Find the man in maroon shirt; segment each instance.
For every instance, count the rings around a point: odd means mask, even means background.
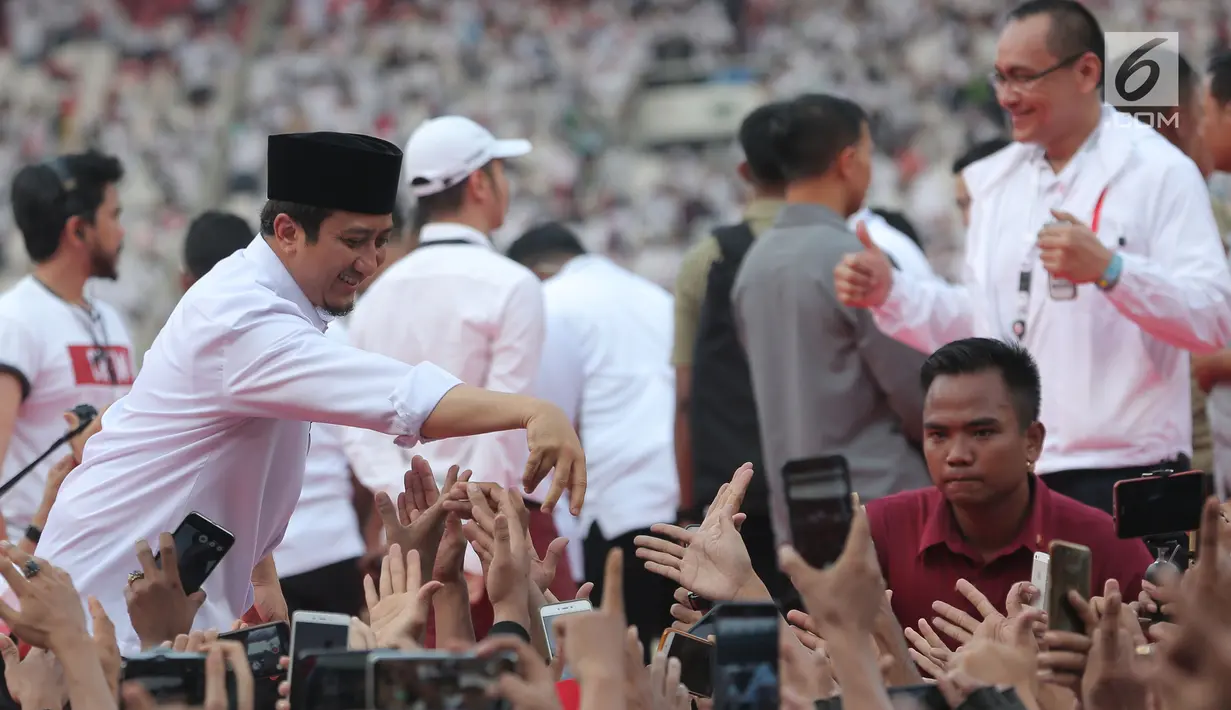
[[[933,620],[932,602],[941,600],[980,618],[973,606],[954,588],[959,579],[966,579],[1001,609],[1013,583],[1030,580],[1035,551],[1046,552],[1054,539],[1087,545],[1092,551],[1093,591],[1099,592],[1108,578],[1117,579],[1126,599],[1136,599],[1145,569],[1153,560],[1142,540],[1118,540],[1109,514],[1049,490],[1032,469],[1042,449],[1046,429],[1039,419],[1040,381],[1036,365],[1024,348],[984,337],[951,342],[931,355],[920,372],[924,389],[924,454],[934,487],[901,493],[867,503],[866,509],[879,561],[889,589],[893,589],[892,607],[903,628],[916,627],[921,619]]]

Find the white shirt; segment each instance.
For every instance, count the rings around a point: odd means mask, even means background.
[[[544,329],[542,285],[534,273],[494,250],[488,237],[465,225],[431,222],[420,231],[420,246],[388,268],[367,290],[348,321],[351,345],[409,363],[433,361],[468,384],[500,392],[531,395],[542,352]],[[506,488],[520,490],[529,452],[524,429],[430,442],[414,451],[428,460],[440,485],[452,464],[472,471],[472,481],[495,482]],[[393,445],[388,435],[349,428],[343,434],[343,443],[357,479],[374,492],[384,491],[394,498],[403,490],[404,473],[410,466],[410,457]],[[465,565],[468,572],[481,575],[480,559],[468,548]],[[540,502],[552,483],[549,476],[527,498]],[[409,307],[407,298],[419,294]]]
[[[108,304],[92,300],[90,310],[64,301],[32,276],[26,276],[0,297],[0,371],[17,375],[25,392],[3,462],[2,481],[7,482],[69,431],[62,414],[80,404],[90,404],[100,410],[129,391],[134,373],[131,339],[118,313]],[[42,500],[49,468],[70,452],[68,445],[62,445],[0,499],[0,507],[7,523],[7,539],[20,540]]]
[[[347,323],[351,345],[411,364],[431,360],[469,384],[500,392],[530,394],[538,369],[544,334],[542,285],[531,271],[495,251],[485,235],[460,224],[433,223],[422,228],[419,247],[391,266],[369,287]],[[472,470],[472,481],[488,481],[519,489],[529,453],[525,431],[519,430],[437,441],[419,446],[414,453],[428,460],[441,483],[450,465]],[[350,429],[344,433],[344,444],[359,481],[375,492],[383,490],[396,497],[410,462],[385,434]],[[532,497],[540,501],[550,482],[543,482]],[[455,239],[466,243],[430,244]]]
[[[223,260],[184,295],[154,342],[130,392],[104,414],[102,430],[87,442],[83,463],[66,478],[39,544],[39,554],[69,572],[82,596],[96,595],[115,624],[121,652],[137,652],[140,643],[129,621],[123,594],[129,572],[138,568],[132,542],[144,538],[156,546],[159,532],[175,530],[188,512],[197,511],[234,534],[235,544],[203,586],[209,598],[194,619],[194,629],[227,628],[254,603],[250,580],[253,567],[279,544],[300,495],[311,421],[382,429],[409,447],[419,441],[419,428],[457,379],[430,363],[414,366],[331,342],[323,334],[328,318],[311,304],[272,249],[258,236],[249,247]],[[16,601],[10,590],[1,587],[11,605]]]
[[[916,276],[924,277],[935,276],[934,272],[923,250],[908,236],[896,228],[880,215],[865,207],[847,219],[851,230],[855,232],[858,222],[864,222],[872,241],[889,256],[900,271]]]
[[[547,336],[537,390],[539,396],[560,406],[577,426],[587,454],[587,496],[579,521],[579,534],[586,535],[595,521],[604,538],[609,540],[656,523],[673,522],[679,503],[679,487],[673,450],[675,381],[669,358],[673,334],[673,299],[665,290],[599,256],[585,255],[573,258],[543,286],[547,318]]]
[[[281,542],[274,551],[275,563],[279,576],[283,578],[315,570],[342,561],[363,556],[366,548],[353,502],[350,467],[342,445],[341,426],[317,423],[311,425],[302,491]],[[325,332],[326,337],[340,344],[347,344],[347,335],[342,319],[333,319]]]
[[[1194,163],[1148,126],[1115,119],[1115,110],[1104,106],[1104,123],[1059,175],[1052,173],[1038,147],[1017,143],[967,168],[963,174],[973,199],[963,286],[953,286],[897,273],[889,300],[873,314],[882,331],[926,353],[959,338],[978,336],[1015,340],[1011,325],[1018,318],[1019,276],[1025,263],[1032,269],[1024,344],[1038,362],[1042,383],[1042,421],[1049,429],[1038,472],[1149,465],[1192,452],[1189,352],[1213,352],[1231,339],[1231,281],[1204,181]],[[1118,285],[1104,293],[1091,284],[1079,286],[1076,300],[1058,301],[1048,297],[1048,277],[1033,245],[1052,208],[1061,208],[1089,225],[1101,193],[1105,195],[1098,231],[1099,240],[1122,255],[1123,269]]]

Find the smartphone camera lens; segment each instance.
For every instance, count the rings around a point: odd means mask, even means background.
[[[209,540],[208,536],[204,534],[199,534],[197,540],[199,544],[208,544]]]

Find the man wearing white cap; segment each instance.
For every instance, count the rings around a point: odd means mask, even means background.
[[[460,116],[443,116],[425,122],[408,138],[402,174],[416,200],[421,225],[419,246],[375,281],[354,311],[350,324],[351,345],[412,363],[432,361],[467,383],[509,393],[530,393],[537,375],[544,337],[544,308],[540,280],[529,270],[494,250],[488,236],[503,224],[509,203],[509,186],[502,161],[527,154],[532,148],[527,140],[498,140],[479,124]],[[472,481],[490,481],[517,490],[527,457],[525,432],[509,432],[423,444],[414,451],[428,460],[439,477],[453,464],[473,471]],[[351,429],[345,434],[347,452],[357,477],[372,490],[401,491],[401,474],[410,464],[390,436]],[[551,515],[538,510],[539,498],[526,498],[531,511],[530,532],[540,556],[548,554],[547,545],[557,537]],[[575,590],[566,560],[561,558],[552,591],[561,599],[571,599]],[[466,571],[474,580],[482,570],[472,550],[467,556]],[[475,631],[482,635],[484,611],[476,608]],[[558,542],[551,551],[553,557],[564,558]]]

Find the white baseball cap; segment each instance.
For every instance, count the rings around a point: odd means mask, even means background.
[[[459,116],[442,116],[425,121],[410,135],[404,152],[403,173],[412,193],[418,197],[439,193],[455,185],[491,161],[522,156],[530,152],[531,144],[525,139],[497,140],[489,131],[470,119]]]

